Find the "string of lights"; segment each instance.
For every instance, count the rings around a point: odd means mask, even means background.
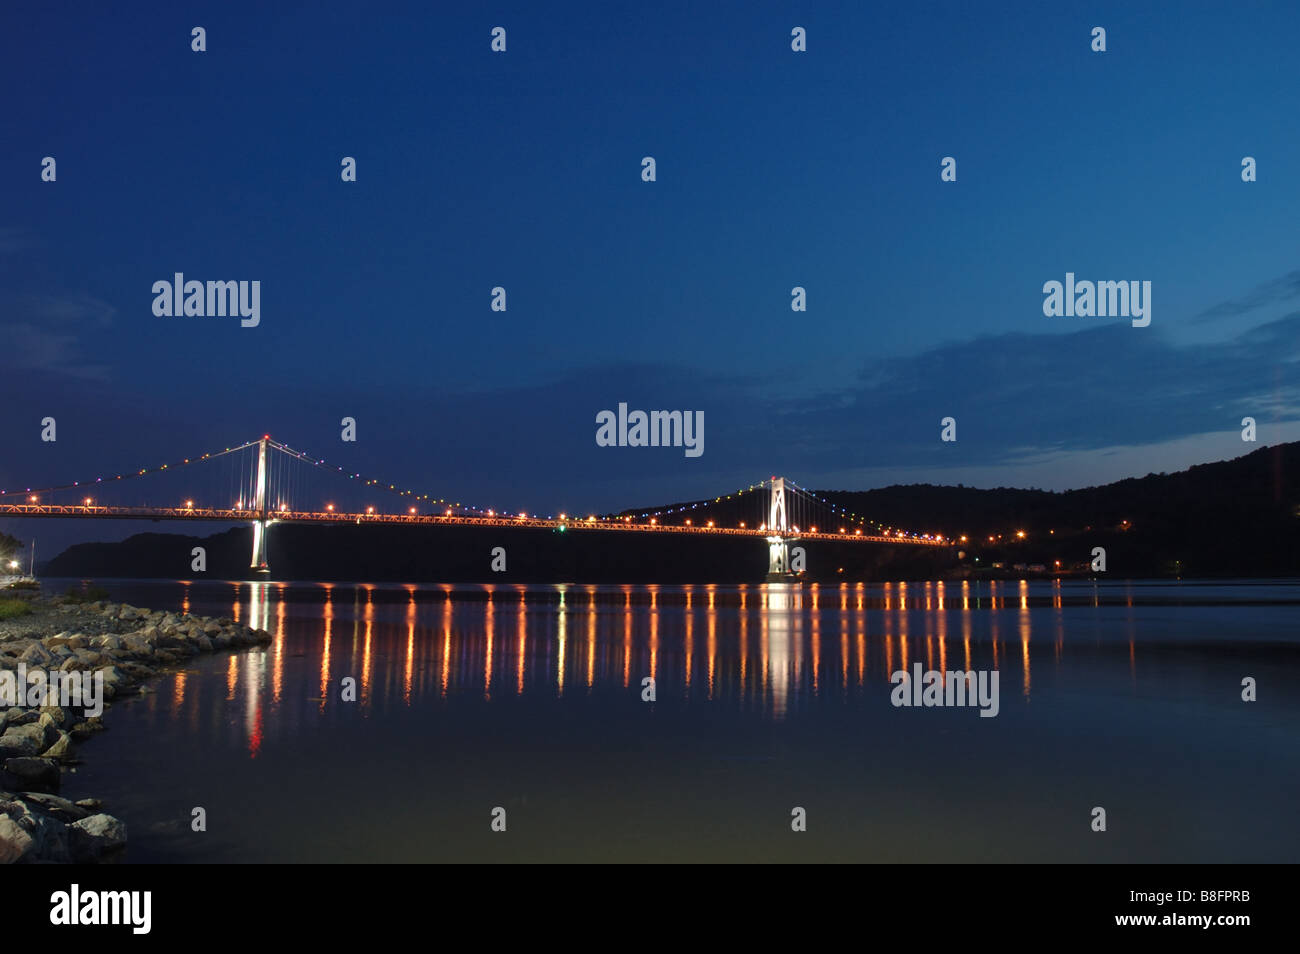
[[[257,444],[256,440],[234,447],[229,447],[217,452],[207,453],[151,468],[144,468],[132,473],[120,474],[106,480],[112,482],[134,479],[154,473],[178,468],[221,457],[244,450]],[[11,491],[0,489],[0,497],[13,493],[36,494],[49,493],[105,483],[106,477],[97,477],[92,480],[78,481],[66,484],[37,488],[30,487],[20,491]]]

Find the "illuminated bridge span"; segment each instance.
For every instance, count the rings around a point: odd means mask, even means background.
[[[774,477],[729,494],[639,514],[542,515],[475,507],[405,490],[334,467],[266,437],[232,448],[126,474],[36,489],[0,490],[0,517],[177,520],[251,523],[254,531],[251,567],[267,573],[267,532],[276,523],[345,523],[534,528],[538,529],[751,537],[766,540],[769,550],[769,582],[795,578],[789,546],[801,539],[935,547],[951,545],[943,536],[911,533],[884,526],[847,511],[784,478]],[[230,507],[202,503],[202,497],[222,494],[206,485],[204,495],[196,491],[171,505],[105,502],[103,495],[122,496],[121,485],[141,477],[164,477],[191,466],[224,459],[226,467],[214,463],[219,484],[224,473]],[[351,483],[353,493],[375,490],[404,499],[401,506],[320,504],[320,509],[302,509],[299,500],[316,494],[303,478],[303,470],[340,475]],[[756,527],[743,520],[724,526],[720,516],[710,520],[710,508],[751,494],[761,508]],[[181,485],[187,489],[204,481],[187,481]]]

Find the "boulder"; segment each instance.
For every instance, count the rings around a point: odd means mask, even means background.
[[[54,655],[38,642],[33,642],[19,657],[19,661],[30,665],[45,665],[53,661]]]
[[[24,791],[57,791],[60,781],[60,772],[57,762],[52,759],[25,756],[8,758],[4,760],[0,776],[5,784]]]
[[[33,840],[30,834],[18,825],[13,819],[3,814],[0,818],[0,863],[9,864],[20,861],[31,853],[33,846]]]
[[[94,860],[106,853],[120,849],[125,846],[127,838],[126,826],[121,820],[100,812],[77,821],[68,826],[70,845],[74,857],[80,860]]]
[[[93,813],[85,807],[54,794],[46,793],[23,793],[19,797],[25,802],[36,807],[40,811],[58,820],[66,823],[80,820],[89,816]]]
[[[22,726],[10,726],[0,738],[0,757],[35,755],[45,747],[44,742],[45,734],[43,728],[33,722]]]
[[[60,732],[56,741],[42,753],[42,758],[59,759],[67,759],[72,755],[73,741],[68,732]]]
[[[101,717],[92,717],[87,720],[75,723],[69,730],[69,734],[74,741],[83,741],[98,732],[103,731],[106,727],[103,723]]]
[[[124,637],[123,642],[125,648],[134,653],[141,655],[148,656],[154,654],[154,648],[148,640],[142,635],[137,633],[133,633]]]

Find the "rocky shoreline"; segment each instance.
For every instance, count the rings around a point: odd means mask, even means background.
[[[96,798],[72,802],[57,795],[63,771],[77,762],[77,746],[104,728],[103,713],[93,714],[94,706],[61,707],[55,699],[31,706],[21,678],[47,682],[78,674],[81,680],[102,679],[102,708],[107,709],[111,701],[148,691],[141,684],[197,655],[254,647],[271,641],[268,633],[225,619],[156,611],[110,602],[77,602],[65,595],[30,597],[30,614],[0,621],[0,686],[18,686],[18,695],[0,693],[0,863],[91,862],[112,861],[127,844],[126,825],[103,810]]]

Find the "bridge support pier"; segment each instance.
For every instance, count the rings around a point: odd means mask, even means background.
[[[254,508],[261,514],[260,519],[253,522],[253,536],[252,559],[249,567],[261,573],[269,573],[269,565],[267,559],[267,538],[270,522],[267,518],[267,501],[266,497],[268,480],[267,465],[268,439],[264,437],[260,442]]]
[[[781,536],[769,536],[767,540],[769,545],[769,569],[765,578],[765,582],[789,582],[797,579],[790,569],[788,540]]]
[[[778,582],[794,582],[797,578],[790,568],[789,543],[793,538],[788,535],[789,525],[787,513],[783,478],[773,478],[772,482],[768,529],[772,533],[767,538],[769,549],[769,569],[764,581],[771,583]]]

